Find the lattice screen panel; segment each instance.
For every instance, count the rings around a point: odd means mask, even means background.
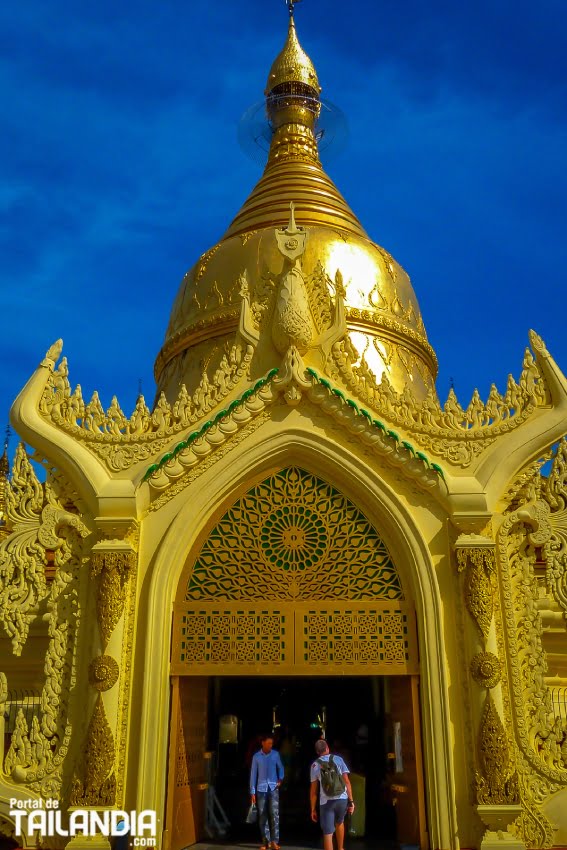
[[[297,612],[296,619],[295,661],[297,666],[317,667],[321,665],[336,667],[355,667],[371,666],[390,667],[392,672],[397,672],[400,667],[405,668],[410,661],[413,650],[407,614],[395,605],[387,608],[365,608],[355,607],[328,609],[311,608],[305,612]]]
[[[240,603],[227,603],[221,607],[204,605],[196,606],[185,603],[176,605],[174,620],[174,643],[171,673],[194,675],[257,673],[266,675],[283,674],[328,675],[331,671],[348,673],[403,674],[419,672],[413,607],[403,602],[347,603],[337,602],[331,606],[303,603],[258,606]]]
[[[186,668],[206,668],[206,672],[225,666],[243,667],[269,664],[276,666],[292,662],[293,650],[293,629],[288,628],[289,617],[280,610],[264,607],[257,609],[252,606],[237,605],[232,607],[214,608],[197,607],[184,609],[176,618],[178,635],[176,662]]]

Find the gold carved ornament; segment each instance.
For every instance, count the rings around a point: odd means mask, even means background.
[[[492,576],[495,570],[495,558],[493,549],[484,547],[464,547],[457,549],[457,561],[459,573],[465,571],[464,590],[466,607],[483,637],[487,638],[494,611],[494,592]]]
[[[108,655],[101,655],[92,660],[89,666],[89,682],[97,691],[106,691],[113,687],[118,680],[119,674],[119,666],[115,659]]]
[[[407,428],[417,435],[423,447],[457,466],[467,466],[493,443],[495,438],[519,426],[530,417],[536,408],[550,404],[550,395],[538,362],[527,347],[524,354],[523,367],[518,383],[510,374],[505,394],[501,395],[493,384],[487,401],[483,403],[477,390],[466,409],[460,405],[452,388],[444,405],[440,405],[432,385],[424,401],[416,400],[408,386],[400,394],[392,386],[385,369],[379,384],[366,363],[365,354],[361,356],[348,336],[335,344],[332,354],[334,367],[344,383],[359,399],[384,416],[394,425]],[[426,345],[416,332],[390,317],[391,305],[384,303],[382,310],[372,303],[373,311],[358,311],[368,321],[376,317],[378,335],[374,339],[388,350],[387,337],[389,332],[403,333],[408,337],[407,354],[419,367],[420,359],[413,351],[414,344]],[[537,357],[541,357],[543,342],[531,331],[530,340]],[[352,309],[347,310],[348,318],[352,320]]]
[[[73,780],[70,801],[72,806],[111,806],[115,804],[116,788],[116,777],[114,772],[115,750],[114,738],[107,718],[101,693],[99,693],[87,732],[82,760]]]
[[[484,651],[476,654],[471,661],[470,666],[470,670],[474,680],[482,687],[489,689],[493,688],[501,681],[502,671],[500,660],[493,653]]]
[[[63,769],[71,738],[69,718],[72,680],[76,674],[74,650],[82,613],[78,600],[80,572],[84,558],[85,540],[90,531],[83,522],[88,516],[79,505],[77,495],[61,473],[49,469],[45,485],[39,483],[24,448],[21,444],[17,449],[7,495],[10,535],[0,544],[0,601],[1,617],[12,640],[14,654],[20,654],[26,640],[30,623],[37,614],[37,605],[44,598],[46,602],[49,641],[45,657],[45,679],[39,704],[39,712],[33,715],[29,726],[24,713],[20,711],[4,763],[4,772],[42,796],[58,796],[61,788]],[[48,551],[53,559],[55,570],[54,580],[47,584],[45,573]]]
[[[226,348],[217,368],[209,375],[205,365],[199,384],[192,395],[182,383],[175,403],[170,404],[162,392],[153,411],[149,409],[142,394],[138,396],[134,410],[129,417],[125,415],[115,396],[106,412],[96,391],[88,404],[83,398],[80,384],[73,391],[69,382],[67,359],[63,358],[56,370],[51,361],[49,374],[39,406],[39,412],[55,426],[87,444],[90,450],[97,454],[110,470],[115,472],[130,468],[134,464],[150,458],[170,444],[172,438],[200,419],[216,406],[247,374],[252,355],[252,349],[236,342]]]
[[[131,573],[135,568],[137,557],[135,552],[131,549],[119,550],[108,549],[93,552],[91,562],[91,575],[99,578],[97,601],[97,616],[100,633],[103,641],[103,645],[106,646],[115,628],[123,614],[126,600],[126,587]]]
[[[174,666],[177,673],[226,665],[266,672],[266,668],[308,672],[324,666],[365,671],[369,665],[388,673],[413,671],[417,662],[412,604],[405,602],[400,579],[386,547],[363,513],[332,485],[299,468],[289,467],[267,478],[238,499],[213,528],[198,555],[187,584],[185,599],[176,602]]]
[[[479,744],[480,764],[480,771],[476,771],[475,780],[477,803],[482,804],[510,804],[517,803],[519,799],[518,780],[517,773],[512,771],[512,766],[509,747],[506,733],[498,712],[489,692],[485,700],[480,726]]]

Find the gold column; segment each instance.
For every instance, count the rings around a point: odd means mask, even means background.
[[[482,850],[497,848],[525,848],[524,844],[507,831],[507,827],[521,814],[517,776],[507,734],[501,718],[502,703],[501,688],[502,665],[497,653],[496,626],[494,617],[496,574],[495,543],[491,538],[476,534],[462,534],[456,539],[455,548],[458,572],[462,575],[462,589],[467,610],[470,616],[468,629],[466,627],[470,675],[478,687],[472,689],[479,697],[473,703],[473,721],[478,727],[477,767],[475,771],[474,792],[477,812],[487,828],[481,844]]]
[[[85,737],[82,757],[76,768],[71,791],[71,809],[92,807],[98,810],[123,806],[123,787],[124,765],[119,762],[123,755],[120,738],[122,726],[119,714],[128,707],[122,703],[127,701],[129,669],[125,669],[124,660],[129,654],[126,626],[131,617],[130,604],[134,587],[137,562],[137,524],[130,519],[122,521],[97,519],[101,539],[93,546],[91,557],[91,575],[96,587],[96,615],[99,637],[95,643],[99,648],[98,654],[90,660],[88,671],[89,684],[97,693],[95,705]]]

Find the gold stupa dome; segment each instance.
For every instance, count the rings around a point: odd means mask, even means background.
[[[297,225],[308,231],[302,265],[315,322],[323,327],[332,309],[335,276],[339,271],[346,291],[345,310],[354,365],[379,382],[385,372],[397,392],[408,386],[416,399],[424,398],[433,386],[437,368],[436,357],[428,342],[419,307],[408,275],[389,253],[373,242],[321,165],[314,132],[320,107],[318,80],[312,62],[299,45],[292,15],[286,45],[270,69],[266,107],[273,135],[265,172],[219,242],[206,252],[185,276],[174,303],[164,345],[158,356],[155,369],[158,389],[174,400],[182,382],[190,390],[202,380],[203,368],[212,375],[237,341],[244,281],[261,339],[249,368],[252,379],[280,363],[277,352],[270,347],[270,322],[275,287],[284,262],[275,237],[275,229],[286,227],[293,202]]]

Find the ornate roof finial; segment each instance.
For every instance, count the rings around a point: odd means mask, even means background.
[[[299,43],[296,32],[293,13],[295,4],[300,0],[285,0],[289,10],[289,25],[287,39],[283,49],[273,62],[268,78],[265,94],[269,95],[282,85],[297,84],[302,84],[312,90],[312,97],[318,98],[321,91],[314,65]]]
[[[296,3],[300,2],[300,0],[285,0],[285,2],[287,6],[289,11],[290,17],[293,17],[294,11],[294,7]]]

